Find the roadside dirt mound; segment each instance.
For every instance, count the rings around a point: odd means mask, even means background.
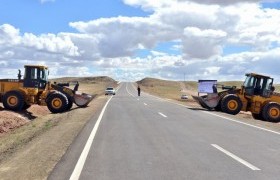
[[[95,77],[68,77],[52,79],[52,81],[61,82],[69,82],[78,81],[80,83],[94,83],[101,82],[112,83],[116,82],[115,80],[107,76],[99,76]]]
[[[13,129],[21,126],[29,122],[28,119],[27,119],[19,114],[18,114],[11,112],[3,110],[1,110],[0,117],[0,135],[4,133],[8,132]]]
[[[18,112],[9,111],[4,109],[2,104],[0,104],[0,136],[12,130],[28,123],[32,120],[39,116],[43,116],[50,113],[46,107],[39,106],[37,105],[31,106],[28,110],[24,111]]]
[[[163,80],[154,78],[145,78],[139,81],[137,81],[137,83],[143,86],[148,86],[152,87],[157,86],[176,86],[180,87],[180,84],[178,82],[174,81]]]

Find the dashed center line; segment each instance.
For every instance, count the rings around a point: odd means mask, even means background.
[[[166,118],[167,118],[167,116],[160,112],[158,112],[158,114]]]
[[[211,144],[211,145],[220,151],[224,153],[240,163],[246,166],[252,170],[260,170],[260,169],[251,164],[235,155],[219,146],[215,144]]]
[[[146,105],[148,104],[144,103],[145,106],[148,106]]]

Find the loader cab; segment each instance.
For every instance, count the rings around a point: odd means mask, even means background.
[[[249,96],[258,95],[256,96],[270,97],[271,93],[273,90],[274,89],[273,84],[273,78],[270,78],[270,77],[252,73],[248,74],[245,75],[247,76],[243,85],[245,95]]]
[[[40,66],[26,65],[25,67],[25,71],[23,83],[23,86],[27,88],[32,88],[45,89],[46,85],[47,85],[48,77],[48,68],[45,66]]]

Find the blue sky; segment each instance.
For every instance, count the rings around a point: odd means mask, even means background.
[[[31,32],[35,34],[47,33],[70,32],[76,32],[73,28],[69,27],[69,22],[82,21],[89,21],[95,19],[102,18],[106,18],[118,16],[147,16],[148,14],[140,9],[123,4],[121,0],[103,0],[99,1],[95,0],[60,0],[45,2],[43,3],[38,0],[3,0],[0,7],[0,24],[8,23],[13,25],[18,28],[20,28],[22,32]]]
[[[86,0],[40,0],[2,0],[0,6],[0,78],[14,77],[15,72],[26,64],[44,64],[49,66],[52,71],[51,77],[72,76],[91,76],[106,75],[119,80],[135,81],[148,76],[165,79],[182,80],[182,74],[186,73],[187,79],[192,80],[202,79],[241,80],[247,72],[256,72],[274,76],[280,80],[277,66],[280,65],[280,2],[276,0],[271,2],[252,0],[248,3],[241,0],[163,0],[159,1],[139,0],[104,0],[100,1]]]

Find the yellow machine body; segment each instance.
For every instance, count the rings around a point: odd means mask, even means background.
[[[19,69],[18,79],[0,79],[0,100],[3,104],[6,109],[17,111],[26,109],[30,107],[30,105],[36,104],[44,106],[48,106],[49,110],[54,113],[59,113],[70,109],[73,103],[77,104],[77,106],[83,107],[87,105],[93,98],[92,96],[84,93],[82,95],[75,92],[78,90],[78,82],[75,86],[74,91],[68,87],[64,87],[65,84],[51,84],[48,80],[48,67],[39,65],[25,65],[25,72],[24,77],[25,78],[21,79],[21,73]],[[78,102],[74,101],[78,98],[84,100]]]

